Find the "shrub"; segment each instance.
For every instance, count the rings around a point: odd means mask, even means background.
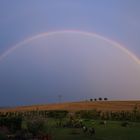
[[[100,112],[96,110],[82,110],[80,111],[79,111],[75,113],[76,117],[86,119],[96,119],[100,117]]]
[[[16,131],[21,129],[22,119],[21,117],[1,117],[0,120],[0,126],[4,126],[8,128],[10,131],[15,132],[16,132]]]
[[[124,127],[126,127],[130,124],[127,122],[122,122],[121,126]]]
[[[35,118],[30,119],[32,120],[27,120],[26,124],[27,122],[27,128],[30,134],[31,132],[33,135],[37,135],[41,133],[46,133],[46,128],[45,121],[43,119],[35,117]]]
[[[48,111],[47,116],[51,118],[61,119],[66,117],[68,113],[68,111],[58,110],[54,111]]]
[[[0,133],[0,140],[7,140],[7,137],[5,133],[1,132]]]

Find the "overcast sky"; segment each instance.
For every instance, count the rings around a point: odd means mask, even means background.
[[[80,0],[17,0],[0,0],[0,55],[16,44],[23,41],[27,38],[34,36],[41,33],[47,32],[69,30],[76,30],[86,32],[93,32],[102,36],[108,38],[117,42],[121,44],[130,51],[140,58],[140,38],[139,40],[140,32],[140,1],[138,0]],[[13,89],[13,91],[17,90],[13,88],[9,90],[8,89],[12,86],[10,81],[8,84],[9,79],[8,74],[12,76],[17,73],[6,72],[4,73],[2,72],[7,70],[5,66],[6,64],[11,71],[12,67],[14,72],[17,69],[18,61],[14,67],[12,66],[15,61],[18,57],[14,52],[15,56],[9,56],[10,61],[6,62],[0,66],[0,75],[3,80],[0,80],[0,92],[1,96],[0,105],[13,105],[28,104],[46,102],[46,100],[42,99],[44,96],[46,99],[45,93],[40,97],[36,95],[37,99],[32,100],[22,99],[23,95],[18,95],[19,91],[16,91],[15,98],[6,100],[8,95],[12,95],[9,91]],[[12,82],[17,83],[18,80],[13,77]],[[61,90],[51,91],[54,92],[59,92],[64,92],[62,89]],[[24,85],[25,79],[21,76],[23,79],[23,83],[19,87]],[[50,101],[54,102],[58,99],[50,99]],[[27,49],[24,53],[28,50],[31,53],[33,49]],[[33,97],[33,93],[29,95],[31,99]],[[110,96],[110,98],[114,98],[119,96]],[[58,44],[61,45],[64,43],[60,41]],[[6,83],[2,81],[7,78]],[[45,64],[48,65],[53,62],[50,61],[49,63]],[[65,50],[62,46],[60,50]],[[21,59],[25,58],[22,55],[20,58]],[[69,99],[74,101],[74,97]],[[86,43],[88,44],[88,39],[86,39]],[[139,75],[135,75],[134,77],[139,77]],[[38,39],[40,45],[42,43]],[[21,54],[21,51],[17,52],[17,53]],[[28,70],[27,74],[31,74]],[[54,56],[59,56],[59,53]],[[101,95],[96,93],[96,96]],[[103,96],[108,96],[108,93]],[[82,99],[77,97],[75,99]],[[119,64],[122,66],[124,63]],[[30,46],[28,43],[26,46]],[[87,56],[90,54],[87,52]],[[14,58],[12,62],[11,58]],[[74,39],[71,37],[72,41]],[[46,46],[47,41],[45,41]],[[80,69],[80,64],[78,68]],[[86,74],[86,79],[88,76]],[[140,80],[138,78],[136,81]],[[92,94],[90,93],[88,97]],[[98,56],[101,57],[101,54]],[[79,41],[81,37],[80,35]],[[49,46],[53,46],[52,44]],[[29,63],[25,65],[29,65]],[[40,64],[44,65],[44,63]],[[128,73],[130,73],[131,69]],[[36,72],[34,76],[37,74]],[[77,89],[74,91],[75,93]],[[55,40],[51,41],[54,42]],[[69,86],[66,87],[70,88]],[[15,76],[18,77],[18,75]],[[4,93],[5,91],[5,97]],[[137,96],[134,97],[137,98]]]

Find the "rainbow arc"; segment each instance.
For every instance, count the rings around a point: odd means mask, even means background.
[[[2,60],[16,49],[23,46],[24,45],[30,42],[38,39],[44,37],[51,36],[59,34],[72,33],[85,35],[91,37],[97,38],[105,41],[111,44],[112,44],[113,47],[116,47],[126,54],[136,63],[140,65],[140,61],[138,57],[130,51],[127,49],[122,45],[114,41],[104,37],[95,33],[84,32],[82,31],[68,30],[64,30],[66,31],[60,31],[50,32],[46,32],[30,37],[26,39],[21,42],[18,43],[14,46],[13,46],[2,54],[1,56],[0,54],[0,61],[2,61]]]

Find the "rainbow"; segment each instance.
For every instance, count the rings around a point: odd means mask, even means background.
[[[64,31],[60,31],[50,32],[46,32],[30,37],[26,39],[21,42],[17,43],[16,45],[11,47],[1,55],[0,56],[0,61],[2,60],[16,49],[23,46],[24,45],[30,42],[43,37],[57,35],[57,34],[72,33],[85,35],[90,37],[94,37],[105,41],[111,44],[112,44],[113,47],[116,47],[122,51],[126,54],[135,62],[140,65],[140,59],[135,55],[127,49],[122,45],[114,41],[104,37],[95,33],[86,32],[80,31],[66,30]]]

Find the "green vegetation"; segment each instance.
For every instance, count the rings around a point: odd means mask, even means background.
[[[87,132],[85,135],[81,129],[77,128],[60,128],[62,129],[56,128],[54,132],[53,131],[54,136],[54,140],[77,140],[79,138],[81,140],[93,140],[91,139],[100,140],[139,140],[140,136],[140,124],[138,123],[131,123],[131,125],[127,127],[123,127],[121,126],[121,122],[117,121],[109,121],[108,120],[106,128],[104,125],[100,125],[100,121],[96,121],[98,120],[94,121],[94,126],[96,131],[95,136],[90,136]],[[90,121],[86,121],[86,125],[90,127],[93,122],[92,120],[88,120]]]
[[[76,139],[85,140],[93,140],[91,139],[98,140],[139,140],[140,138],[140,113],[139,109],[136,105],[133,110],[130,112],[106,112],[94,110],[86,110],[78,111],[74,113],[70,113],[67,111],[63,110],[57,111],[37,110],[22,112],[8,112],[0,113],[0,140],[7,140],[5,139],[17,140],[21,139],[28,140],[36,138],[40,140],[42,140],[46,138],[49,140],[78,140]],[[96,131],[90,131],[94,129]]]

